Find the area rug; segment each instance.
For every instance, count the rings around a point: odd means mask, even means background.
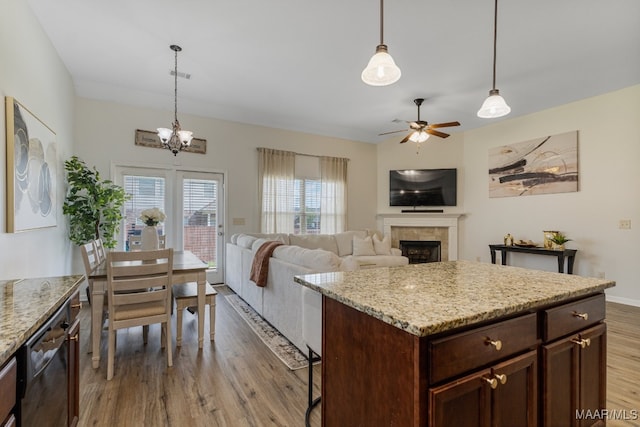
[[[289,341],[284,336],[265,320],[251,307],[237,295],[226,295],[226,300],[247,323],[258,336],[277,357],[291,370],[296,370],[308,366],[307,358],[302,352]]]

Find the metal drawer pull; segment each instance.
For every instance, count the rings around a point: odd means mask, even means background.
[[[577,339],[575,338],[571,340],[572,342],[577,344],[581,346],[580,347],[584,349],[585,347],[590,346],[590,342],[591,343],[589,338],[583,339]]]
[[[576,317],[580,318],[584,320],[588,320],[588,313],[579,313],[575,311],[571,314],[575,317]]]
[[[496,389],[498,385],[498,381],[494,378],[489,378],[483,377],[483,380],[489,384],[492,389]]]
[[[78,334],[76,334],[74,335],[69,337],[70,342],[71,341],[74,341],[79,342],[79,338]]]
[[[73,309],[82,309],[82,302],[81,302],[77,304],[71,304],[71,306],[69,306]]]
[[[491,340],[491,338],[487,337],[485,341],[485,344],[494,346],[495,350],[497,351],[501,350],[502,346],[502,342],[499,340]]]
[[[507,378],[506,374],[495,374],[495,378],[496,378],[499,380],[500,384],[504,384],[503,385],[507,383]]]

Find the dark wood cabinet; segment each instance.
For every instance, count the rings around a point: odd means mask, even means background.
[[[70,299],[69,308],[69,317],[71,326],[67,330],[68,359],[67,360],[67,394],[68,398],[67,405],[67,425],[70,427],[77,427],[79,420],[79,403],[80,399],[79,392],[79,373],[80,329],[80,323],[78,316],[82,305],[80,301],[79,292],[75,292]]]
[[[543,384],[542,401],[544,418],[543,423],[544,427],[567,426],[581,427],[604,425],[604,421],[598,417],[606,407],[606,325],[602,323],[594,327],[588,328],[577,333],[542,346],[542,380]]]
[[[360,425],[373,426],[399,425],[417,427],[464,426],[509,427],[513,426],[576,427],[604,425],[603,420],[593,418],[606,405],[606,331],[603,293],[548,306],[476,325],[430,336],[418,337],[326,296],[323,300],[322,426]]]
[[[435,388],[430,389],[429,396],[430,408],[429,427],[463,426],[492,427],[509,427],[513,426],[532,427],[537,426],[537,376],[537,351],[533,350],[487,369],[483,369],[465,377]]]
[[[10,426],[15,424],[15,418],[13,414],[15,409],[16,399],[17,369],[16,358],[11,358],[0,370],[0,426]]]

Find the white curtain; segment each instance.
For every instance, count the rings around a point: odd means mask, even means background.
[[[320,162],[321,184],[321,214],[320,229],[322,234],[332,234],[345,231],[347,227],[347,173],[348,159],[344,158],[326,157],[321,157]]]
[[[295,153],[265,148],[258,148],[259,158],[258,174],[259,178],[259,201],[261,208],[261,233],[294,233],[294,191],[295,169]]]

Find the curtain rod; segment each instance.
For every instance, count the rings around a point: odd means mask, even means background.
[[[311,157],[319,158],[326,157],[336,157],[334,156],[325,156],[308,154],[302,153],[286,150],[282,150],[269,148],[269,149],[274,150],[280,151],[284,151],[292,153],[296,155]],[[257,147],[257,150],[265,149],[268,147]],[[350,161],[350,159],[348,158],[344,158],[348,161]]]

